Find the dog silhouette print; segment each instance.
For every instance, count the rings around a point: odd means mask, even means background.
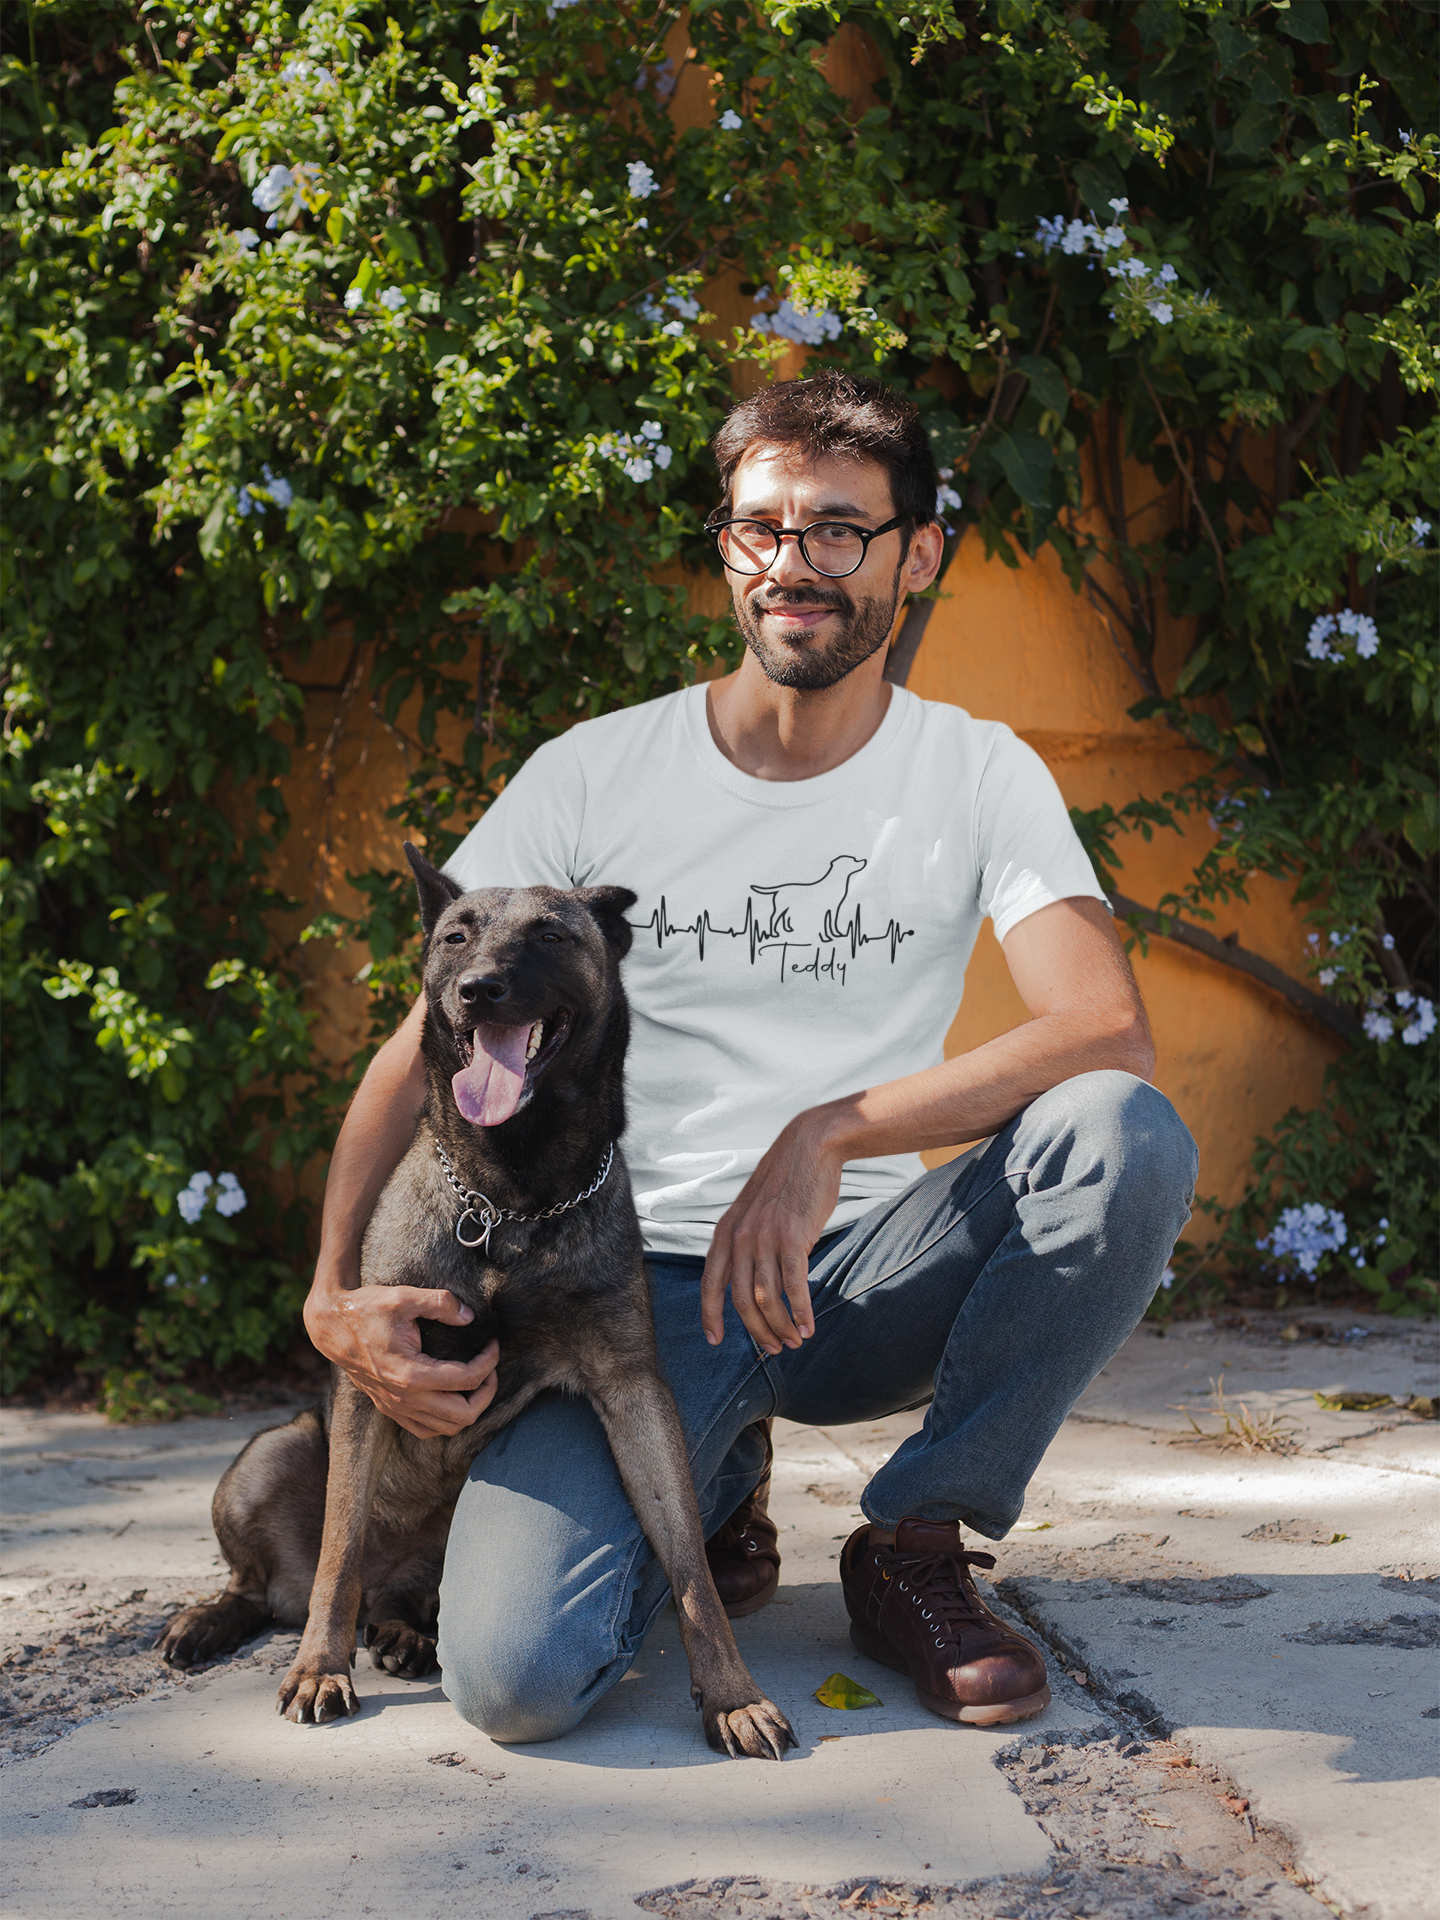
[[[869,864],[864,859],[844,853],[835,857],[818,879],[767,886],[752,882],[750,892],[769,899],[769,920],[761,929],[761,937],[767,941],[785,937],[803,944],[832,943],[845,937],[839,918],[854,879]]]

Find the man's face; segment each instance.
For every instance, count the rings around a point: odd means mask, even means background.
[[[859,570],[838,580],[811,569],[794,539],[785,540],[775,561],[764,574],[729,574],[735,618],[747,647],[773,684],[812,692],[836,685],[883,645],[891,632],[901,592],[912,583],[904,553],[904,529],[895,529],[870,542]],[[829,459],[807,464],[790,449],[759,445],[746,453],[735,472],[730,517],[760,520],[774,527],[805,528],[828,518],[868,528],[879,527],[894,516],[888,476],[876,462]]]

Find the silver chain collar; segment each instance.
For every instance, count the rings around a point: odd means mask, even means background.
[[[613,1141],[608,1148],[601,1170],[588,1188],[573,1198],[538,1213],[529,1214],[499,1208],[483,1193],[465,1188],[456,1175],[454,1168],[441,1143],[436,1140],[436,1150],[448,1183],[465,1205],[465,1209],[455,1224],[455,1237],[462,1247],[487,1253],[492,1229],[504,1221],[534,1223],[560,1215],[589,1199],[604,1185],[612,1169],[615,1148]],[[467,1220],[473,1221],[480,1230],[476,1238],[466,1240],[462,1230]]]

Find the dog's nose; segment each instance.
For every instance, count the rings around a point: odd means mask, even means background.
[[[493,1003],[502,1001],[509,992],[509,982],[495,974],[471,974],[463,977],[456,986],[460,998],[468,1007],[486,1001]]]

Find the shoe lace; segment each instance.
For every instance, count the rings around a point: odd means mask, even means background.
[[[962,1551],[958,1553],[936,1553],[894,1560],[888,1570],[900,1589],[921,1611],[922,1620],[936,1633],[936,1644],[958,1644],[964,1627],[989,1623],[990,1616],[975,1587],[969,1569],[978,1566],[990,1570],[996,1563],[993,1554]]]

